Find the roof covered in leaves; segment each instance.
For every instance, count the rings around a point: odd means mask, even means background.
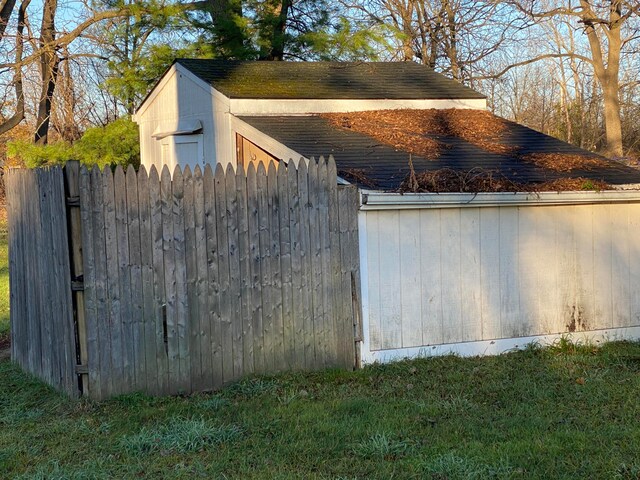
[[[536,131],[479,110],[398,110],[394,111],[363,112],[293,117],[240,117],[244,121],[307,158],[334,155],[341,177],[366,188],[397,191],[409,177],[411,160],[416,173],[450,170],[461,172],[487,172],[518,185],[541,184],[566,179],[588,179],[612,185],[640,183],[640,171],[609,160]]]
[[[231,98],[282,99],[484,99],[483,95],[424,66],[411,62],[282,62],[260,61],[232,61],[189,59],[176,59],[178,63],[225,95]]]

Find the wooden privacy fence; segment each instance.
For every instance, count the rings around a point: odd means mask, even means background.
[[[357,188],[337,186],[335,162],[300,161],[299,167],[249,166],[248,171],[220,168],[180,172],[135,170],[86,169],[70,164],[66,169],[68,210],[62,189],[64,172],[57,168],[37,171],[11,170],[9,176],[12,319],[14,359],[27,370],[71,394],[81,393],[97,399],[132,391],[167,394],[214,389],[248,374],[333,367],[353,368],[356,360],[355,339],[359,334],[358,279]]]

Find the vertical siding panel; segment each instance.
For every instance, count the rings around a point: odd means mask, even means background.
[[[378,227],[380,242],[378,259],[373,260],[379,262],[380,268],[380,317],[383,349],[402,348],[402,313],[400,299],[397,289],[400,284],[400,241],[399,237],[400,229],[399,211],[385,211],[378,213]]]
[[[630,318],[632,325],[640,325],[640,288],[637,286],[640,286],[640,243],[637,239],[637,234],[634,232],[640,232],[640,204],[629,204],[629,232],[634,240],[630,242],[630,274],[629,278],[630,296]]]
[[[423,345],[430,345],[443,343],[442,315],[442,287],[441,264],[441,225],[440,218],[441,210],[434,209],[420,210],[419,234],[421,241],[421,250],[420,259],[422,312],[421,327],[423,334]]]
[[[594,267],[593,271],[594,277],[594,321],[593,328],[605,329],[613,327],[613,295],[612,288],[613,276],[612,261],[614,246],[613,242],[614,238],[613,205],[593,205],[593,224],[594,238],[593,253]]]
[[[571,207],[571,213],[576,234],[575,237],[576,258],[575,262],[576,288],[576,299],[577,313],[590,328],[597,324],[595,317],[594,280],[594,246],[595,234],[593,226],[593,205],[585,205]]]
[[[640,231],[633,232],[629,230],[629,217],[630,205],[620,204],[611,206],[611,210],[612,256],[612,325],[614,328],[631,326],[630,309],[630,266],[631,262],[630,253],[630,245],[631,239],[640,235]]]
[[[368,271],[367,278],[368,317],[368,325],[369,347],[371,351],[381,350],[382,346],[382,327],[380,315],[380,279],[379,246],[380,237],[379,226],[379,211],[365,211],[367,255],[367,267]],[[337,312],[334,306],[334,316],[337,316]]]
[[[539,227],[541,232],[553,232],[555,236],[552,252],[550,248],[545,249],[545,262],[538,262],[540,289],[541,293],[538,297],[539,311],[539,321],[536,331],[544,333],[556,333],[566,331],[570,320],[577,311],[576,297],[577,293],[576,270],[575,260],[576,256],[573,209],[560,206],[552,206],[542,209]],[[544,292],[547,288],[550,293],[546,299]]]
[[[461,341],[463,337],[463,326],[461,302],[462,295],[461,286],[461,216],[460,209],[442,209],[441,214],[441,247],[442,251],[441,262],[443,325],[443,343],[452,343]]]
[[[550,296],[556,293],[547,285],[542,285],[539,279],[541,267],[540,256],[541,251],[552,256],[553,252],[548,241],[550,237],[548,233],[538,227],[539,219],[541,215],[539,210],[546,207],[519,207],[517,238],[513,238],[517,243],[519,253],[517,275],[517,293],[519,297],[519,314],[509,324],[510,336],[515,337],[526,336],[533,332],[539,317],[538,295],[549,300]],[[556,268],[550,265],[543,268]],[[539,291],[540,287],[544,291]]]
[[[480,235],[480,210],[475,208],[461,209],[461,248],[460,252],[461,258],[461,270],[462,274],[461,283],[461,303],[463,326],[462,337],[463,341],[474,341],[482,338],[482,311],[481,307],[482,287],[482,281],[480,264],[481,258]]]
[[[519,279],[519,240],[518,225],[519,209],[515,207],[500,207],[500,300],[501,324],[502,332],[501,337],[506,338],[517,336],[520,326],[520,318],[519,295],[520,290]]]
[[[409,347],[419,346],[423,344],[422,325],[422,293],[420,288],[421,274],[420,270],[422,249],[420,231],[420,213],[417,209],[400,212],[399,225],[400,265],[399,291],[402,315],[402,347]]]
[[[496,339],[502,337],[501,322],[500,293],[500,267],[501,263],[500,230],[500,209],[496,207],[480,209],[480,252],[481,292],[481,308],[482,328],[481,339],[486,340]]]

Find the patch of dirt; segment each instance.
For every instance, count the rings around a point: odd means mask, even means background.
[[[525,184],[512,181],[497,171],[475,168],[467,171],[458,171],[451,169],[442,169],[418,173],[412,170],[402,183],[398,191],[402,193],[445,193],[449,192],[468,193],[491,192],[533,192],[556,191],[595,190],[605,190],[611,188],[606,182],[581,178],[568,178],[533,184]]]
[[[451,136],[460,138],[478,147],[490,152],[499,154],[514,153],[518,149],[500,143],[501,136],[506,127],[506,121],[486,111],[465,109],[428,109],[424,110],[385,110],[343,113],[329,113],[320,115],[336,127],[350,130],[370,136],[387,145],[430,159],[436,158],[448,145],[428,136]]]
[[[573,154],[545,153],[534,153],[519,157],[523,160],[532,163],[538,166],[550,170],[560,172],[569,172],[577,169],[589,171],[599,167],[606,167],[610,166],[607,162],[599,158],[585,155]]]

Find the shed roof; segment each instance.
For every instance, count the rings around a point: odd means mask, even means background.
[[[498,143],[505,146],[505,150],[484,147],[461,136],[425,133],[424,138],[439,142],[443,147],[434,155],[410,155],[416,172],[436,171],[443,169],[466,171],[476,168],[498,172],[509,180],[521,184],[532,184],[577,177],[601,181],[614,185],[640,183],[640,171],[609,160],[521,125],[499,118],[504,125]],[[397,190],[409,173],[409,162],[410,152],[403,148],[399,148],[349,128],[341,128],[322,115],[298,117],[239,117],[244,121],[307,158],[334,155],[339,172],[348,177],[348,172],[358,171],[360,175],[349,179],[365,188],[384,190]],[[546,168],[524,159],[531,154],[577,155],[597,159],[597,164],[565,171]],[[406,111],[406,115],[416,115],[419,111]]]
[[[230,98],[285,99],[485,99],[484,95],[426,67],[413,62],[283,62],[261,61],[233,61],[190,59],[177,59],[176,62]]]

